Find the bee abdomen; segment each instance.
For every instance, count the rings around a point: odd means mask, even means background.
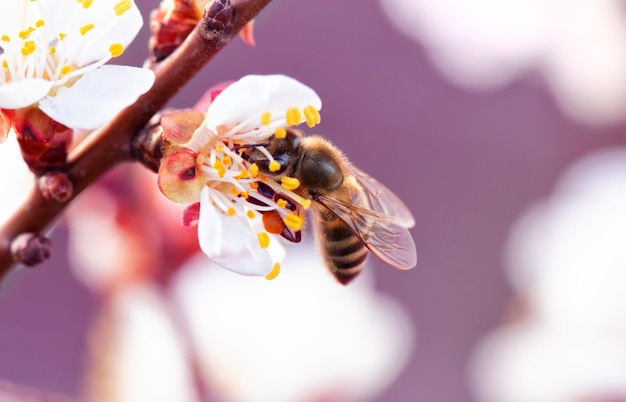
[[[323,234],[322,251],[325,257],[328,267],[340,283],[346,284],[356,277],[362,270],[368,253],[367,249],[359,239],[345,223],[338,219],[321,221],[321,231]]]

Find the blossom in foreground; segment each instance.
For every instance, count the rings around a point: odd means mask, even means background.
[[[487,402],[536,402],[624,401],[626,397],[626,270],[626,207],[626,149],[614,149],[595,154],[574,165],[560,182],[554,194],[546,201],[536,204],[516,223],[510,243],[510,282],[522,298],[524,315],[490,335],[481,345],[474,360],[474,378],[479,400]]]
[[[591,0],[572,2],[557,0],[474,0],[468,1],[446,0],[380,0],[380,5],[399,30],[423,44],[434,64],[444,76],[453,82],[471,88],[491,88],[503,85],[522,75],[538,73],[544,78],[563,110],[574,118],[591,123],[608,123],[623,119],[626,100],[626,16],[623,12],[623,3],[615,0]]]
[[[132,0],[43,0],[25,1],[3,1],[0,16],[0,139],[5,138],[15,118],[14,111],[36,106],[53,120],[69,128],[90,130],[97,128],[151,87],[155,76],[150,70],[126,66],[104,65],[109,60],[120,55],[135,37],[143,23],[141,14]]]
[[[239,151],[251,146],[266,154],[269,161],[269,171],[278,171],[281,166],[262,145],[272,136],[285,136],[287,127],[297,125],[305,121],[311,128],[319,122],[320,99],[312,89],[289,77],[282,75],[257,76],[251,74],[228,86],[212,100],[205,115],[196,111],[176,112],[162,117],[163,136],[169,143],[159,171],[159,187],[166,196],[175,202],[192,204],[183,218],[185,224],[198,223],[198,235],[201,248],[211,259],[228,269],[247,275],[265,275],[269,280],[278,274],[284,251],[275,234],[291,241],[299,241],[304,222],[304,212],[312,202],[292,192],[298,185],[288,181],[280,184],[264,175],[259,166],[246,160]]]

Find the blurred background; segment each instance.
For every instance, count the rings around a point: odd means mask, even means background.
[[[315,89],[323,100],[322,124],[314,128],[342,149],[353,163],[387,185],[406,202],[418,222],[411,231],[418,249],[418,268],[400,273],[371,258],[365,276],[347,291],[367,301],[344,312],[367,317],[363,323],[317,315],[322,310],[294,310],[305,327],[307,316],[328,334],[338,327],[354,325],[341,342],[363,344],[344,360],[354,362],[338,375],[343,380],[299,400],[336,401],[346,400],[440,402],[489,401],[541,402],[545,401],[606,402],[626,399],[624,292],[626,259],[619,241],[625,238],[626,138],[626,9],[621,1],[476,0],[472,1],[388,0],[298,1],[274,0],[255,22],[255,48],[235,39],[172,100],[171,107],[190,108],[209,86],[249,74],[287,73]],[[110,360],[122,362],[123,348],[112,348],[105,328],[130,322],[132,314],[109,319],[123,304],[80,274],[79,257],[68,257],[71,232],[64,220],[54,229],[54,257],[42,266],[13,273],[0,292],[0,378],[20,385],[76,396],[95,386],[101,372],[117,372],[94,358],[94,347]],[[106,243],[106,215],[116,213],[97,202],[117,193],[136,206],[148,200],[133,197],[142,187],[123,175],[145,183],[145,192],[151,192],[157,176],[121,170],[107,179],[111,183],[123,176],[124,185],[108,184],[106,196],[91,190],[84,195],[92,209],[102,208],[103,223],[84,229],[96,235],[81,246],[87,254],[110,256]],[[218,290],[187,289],[183,279],[171,298],[179,301],[196,292],[195,306],[196,322],[215,322],[217,327],[261,336],[262,321],[253,329],[235,329],[210,314],[216,303],[232,306],[237,302],[219,298]],[[208,400],[269,401],[260,390],[251,395],[234,393],[211,373]],[[327,351],[326,367],[340,366],[344,358],[334,352],[332,335],[288,346],[298,350],[314,344]],[[139,66],[147,56],[148,24],[121,59]],[[252,305],[270,297],[239,285],[236,277],[228,277],[234,294],[249,298]],[[336,289],[322,283],[307,306],[335,296],[350,304]],[[262,370],[280,376],[279,365],[298,368],[297,364],[268,356]],[[374,368],[354,380],[356,391],[341,390],[356,370],[367,363]],[[146,353],[151,356],[173,351],[181,342],[173,341]],[[76,206],[73,221],[90,220],[84,204]],[[169,331],[146,323],[145,339]],[[137,0],[146,17],[158,2]],[[295,295],[287,293],[277,303],[284,306]],[[142,251],[158,261],[159,249]],[[358,385],[373,378],[381,379],[375,386]],[[274,327],[295,318],[285,315]],[[200,298],[205,290],[217,298]],[[203,260],[213,273],[220,270]],[[365,352],[380,349],[380,357]],[[191,328],[192,338],[203,331]],[[207,351],[208,361],[219,357]],[[233,361],[233,379],[239,370]],[[280,351],[282,341],[271,346]]]

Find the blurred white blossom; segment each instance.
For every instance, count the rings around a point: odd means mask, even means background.
[[[34,177],[23,160],[22,156],[16,137],[12,135],[0,146],[0,166],[3,172],[0,176],[0,185],[2,196],[0,196],[0,223],[6,221],[26,198],[34,183]]]
[[[544,77],[564,111],[579,120],[592,123],[612,122],[624,118],[626,105],[626,14],[623,1],[617,0],[471,0],[467,1],[449,0],[379,0],[382,8],[397,28],[426,47],[433,62],[446,77],[455,83],[472,88],[492,88],[506,83],[522,74],[537,72]]]
[[[191,332],[197,343],[203,373],[224,401],[258,401],[291,402],[321,400],[338,400],[351,401],[371,399],[388,387],[401,371],[411,355],[414,332],[406,312],[393,300],[376,292],[367,272],[348,287],[337,283],[307,245],[291,246],[285,264],[286,268],[278,278],[270,282],[257,278],[242,277],[227,271],[208,267],[204,257],[193,260],[180,277],[177,295],[191,325]]]
[[[486,339],[478,350],[473,373],[477,392],[486,402],[567,402],[620,400],[626,396],[626,246],[626,149],[603,151],[586,158],[570,168],[549,199],[532,207],[515,225],[510,241],[509,262],[511,283],[523,301],[524,315],[519,320],[500,329]]]

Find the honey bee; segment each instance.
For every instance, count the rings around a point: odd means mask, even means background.
[[[304,136],[296,130],[288,129],[285,136],[279,138],[275,135],[262,145],[280,166],[270,169],[271,161],[265,153],[253,146],[243,150],[243,157],[257,164],[260,171],[278,181],[285,177],[296,178],[300,184],[294,192],[300,196],[311,200],[315,217],[315,226],[319,247],[328,269],[340,283],[347,284],[359,274],[363,268],[369,251],[390,266],[403,270],[414,268],[417,261],[415,245],[408,229],[414,225],[414,218],[401,200],[386,187],[350,163],[340,150],[320,136]]]

